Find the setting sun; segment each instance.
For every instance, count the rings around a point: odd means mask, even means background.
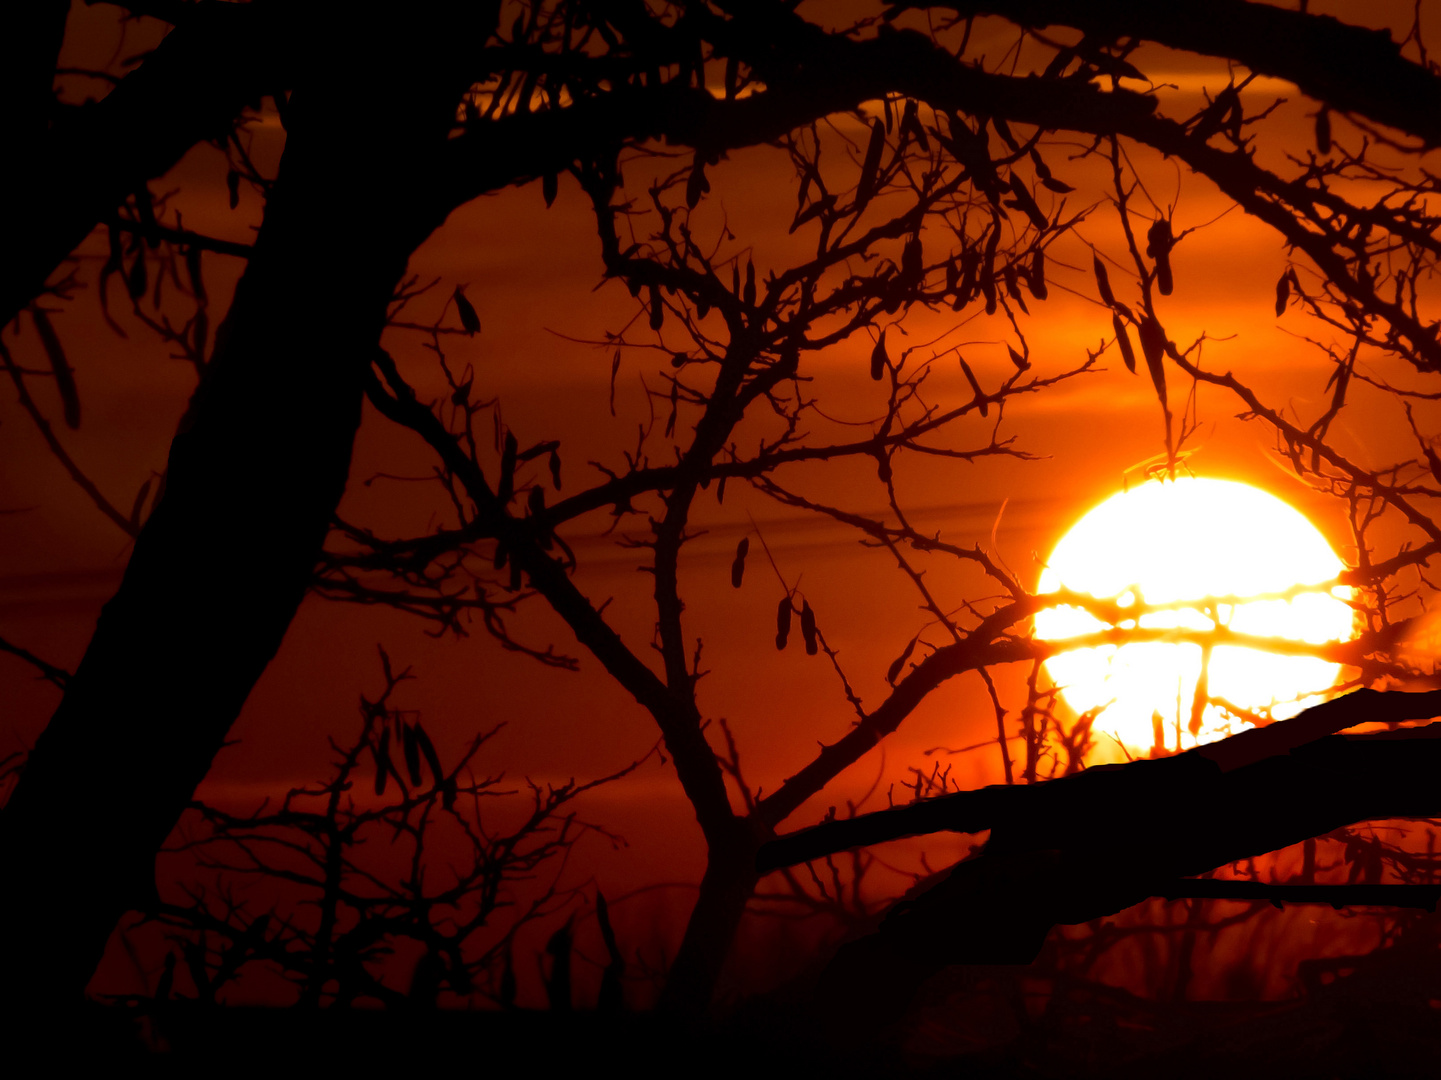
[[[1050,658],[1044,666],[1067,704],[1080,715],[1093,711],[1100,744],[1110,735],[1134,754],[1158,746],[1173,751],[1244,729],[1252,715],[1278,719],[1296,714],[1334,683],[1340,665],[1321,658],[1205,641],[1205,632],[1213,630],[1312,645],[1349,639],[1354,631],[1347,587],[1303,591],[1334,578],[1344,567],[1322,535],[1302,514],[1273,496],[1246,484],[1212,479],[1182,478],[1147,483],[1108,499],[1077,522],[1057,545],[1039,579],[1041,594],[1067,590],[1151,610],[1116,625],[1122,630],[1172,631],[1190,641],[1152,640],[1075,649]],[[1108,624],[1076,606],[1059,606],[1036,614],[1037,638],[1060,640],[1107,631]],[[1198,695],[1206,646],[1211,650]]]

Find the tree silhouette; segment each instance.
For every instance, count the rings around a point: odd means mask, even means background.
[[[1038,597],[994,555],[918,526],[896,472],[939,459],[982,466],[1029,456],[1003,429],[1007,407],[1118,361],[1149,378],[1162,419],[1157,475],[1176,474],[1199,427],[1197,388],[1213,387],[1271,435],[1296,476],[1350,509],[1356,558],[1333,583],[1356,590],[1356,639],[1293,649],[1346,664],[1344,688],[1400,686],[1421,672],[1406,650],[1429,587],[1421,573],[1441,547],[1441,467],[1424,422],[1441,351],[1426,299],[1438,245],[1424,152],[1436,142],[1441,88],[1416,26],[1402,49],[1386,33],[1246,1],[879,5],[838,26],[783,2],[414,4],[379,27],[280,4],[120,5],[175,27],[98,105],[61,106],[48,93],[65,21],[47,4],[13,38],[28,60],[8,71],[14,142],[34,165],[5,179],[26,214],[0,280],[5,319],[25,334],[0,352],[22,407],[103,513],[135,540],[123,581],[74,676],[44,667],[65,694],[0,815],[4,924],[9,993],[45,1002],[79,994],[119,916],[139,905],[151,867],[309,587],[339,600],[389,604],[456,631],[477,619],[502,645],[559,668],[575,663],[556,644],[513,633],[512,612],[543,603],[654,721],[707,844],[707,869],[663,998],[676,1011],[704,1011],[761,874],[897,835],[992,829],[985,853],[937,879],[837,957],[833,989],[885,985],[895,1006],[941,963],[1026,961],[1055,924],[1083,922],[1154,896],[1215,896],[1220,886],[1177,881],[1376,816],[1429,817],[1430,730],[1336,737],[1355,723],[1430,718],[1432,698],[1362,693],[1199,751],[1079,775],[1089,729],[1059,715],[1038,664],[1077,643],[1037,641],[1028,621],[1043,606],[1082,606],[1106,627],[1081,645],[1147,638],[1128,621],[1155,609],[1065,592]],[[630,289],[636,316],[600,340],[611,368],[653,357],[652,420],[585,487],[558,432],[513,430],[475,375],[449,363],[450,337],[481,329],[462,286],[411,357],[380,346],[419,292],[406,261],[455,209],[487,193],[534,181],[551,203],[563,175],[591,204],[600,275]],[[707,721],[700,643],[687,628],[681,571],[701,500],[730,484],[845,527],[889,557],[924,613],[886,674],[884,698],[868,705],[826,633],[834,620],[776,560],[774,645],[827,656],[851,715],[817,728],[820,749],[768,794],[749,787],[730,731]],[[1180,164],[1289,247],[1294,261],[1276,285],[1276,313],[1323,327],[1334,372],[1320,416],[1306,421],[1167,332],[1168,297],[1190,284],[1171,264],[1196,227],[1147,194],[1147,161]],[[198,379],[161,479],[123,511],[73,464],[31,383],[52,379],[66,426],[78,426],[82,398],[50,313],[79,287],[63,262],[94,229],[109,237],[99,294],[116,274],[157,337],[192,360]],[[779,837],[780,826],[887,738],[945,681],[977,671],[993,698],[1006,788],[948,795]],[[363,401],[430,447],[446,524],[416,537],[335,519]],[[244,184],[264,194],[264,221],[251,246],[191,232],[148,187],[200,139],[227,147],[231,205]],[[568,526],[610,513],[650,575],[654,660],[580,586]],[[795,183],[791,246],[773,257],[709,218],[726,155],[747,148],[783,157]],[[1409,458],[1371,464],[1343,451],[1331,430],[1359,385],[1377,392],[1415,434]],[[1194,110],[1146,74],[1143,40],[1246,67]],[[1027,338],[1059,284],[1099,297],[1091,352],[1059,358]],[[821,358],[864,355],[877,388],[862,434],[831,438]],[[1184,817],[1120,846],[1099,826],[1139,794],[1187,807],[1232,801],[1234,821]],[[971,362],[951,337],[906,336],[919,315],[992,317],[1010,366],[999,373]],[[1251,84],[1256,74],[1287,80],[1315,105],[1312,147],[1269,146],[1270,99]],[[247,157],[243,126],[261,93],[271,96],[287,135],[274,177]],[[211,341],[204,269],[217,258],[243,259],[244,271]],[[1007,710],[989,671],[1029,664],[1026,704]],[[1270,646],[1217,623],[1211,630],[1150,632],[1169,641]],[[731,583],[756,589],[759,555],[759,532],[736,547]],[[418,356],[440,368],[449,396],[430,402],[417,387]],[[1411,903],[1435,894],[1366,892],[1362,902]],[[961,393],[936,390],[942,365],[960,369]],[[195,588],[218,565],[230,579],[223,592]],[[944,588],[934,566],[964,567]],[[1403,539],[1375,540],[1396,519]]]
[[[171,998],[214,1004],[254,967],[268,968],[292,983],[295,1003],[309,1006],[378,1003],[392,1007],[434,1006],[441,993],[466,997],[479,992],[506,1006],[515,991],[507,973],[516,933],[529,923],[566,907],[580,892],[558,878],[573,847],[583,834],[600,830],[578,819],[570,805],[576,797],[631,770],[588,783],[536,786],[519,800],[500,774],[476,776],[474,761],[500,729],[480,732],[448,768],[436,751],[420,717],[398,705],[397,693],[410,671],[395,671],[383,651],[384,687],[374,700],[361,697],[361,731],[346,745],[333,741],[334,773],[320,784],[291,789],[278,804],[239,814],[195,802],[165,856],[192,861],[202,877],[169,900],[156,896],[143,912],[146,922],[161,927],[169,947],[151,995],[132,999],[161,1007]],[[464,838],[465,862],[436,857],[437,836],[448,829]],[[407,946],[422,952],[410,969],[388,961]],[[546,878],[534,895],[520,896],[521,883]],[[519,810],[503,814],[506,801],[521,802]]]

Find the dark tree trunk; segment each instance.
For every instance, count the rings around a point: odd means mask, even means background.
[[[755,866],[755,854],[759,846],[744,819],[737,819],[735,841],[722,844],[712,843],[696,904],[690,915],[681,946],[670,969],[661,1002],[662,1009],[678,1015],[694,1017],[703,1016],[710,1006],[726,959],[729,954],[746,907],[754,893],[758,875]]]
[[[5,887],[0,893],[0,970],[13,1003],[78,1000],[119,917],[153,890],[153,858],[204,777],[253,685],[277,649],[306,588],[346,481],[365,377],[392,293],[411,251],[444,217],[421,196],[465,84],[454,58],[425,53],[420,42],[447,38],[413,18],[408,50],[405,27],[385,26],[385,36],[361,41],[332,26],[317,45],[319,73],[294,93],[288,141],[260,235],[185,427],[172,443],[165,495],[138,539],[119,590],[101,614],[94,636],[57,712],[38,741],[0,822]]]

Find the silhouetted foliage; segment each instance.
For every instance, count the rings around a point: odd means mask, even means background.
[[[1441,552],[1441,473],[1429,413],[1441,351],[1428,294],[1441,244],[1426,151],[1441,140],[1441,83],[1416,26],[1405,42],[1321,15],[1235,0],[871,4],[836,15],[778,2],[415,4],[383,26],[338,25],[332,14],[203,2],[120,6],[176,28],[96,105],[59,105],[29,84],[30,128],[14,134],[38,165],[6,180],[35,211],[4,261],[2,317],[21,334],[0,350],[21,408],[77,483],[134,545],[125,579],[74,676],[33,659],[65,695],[0,820],[0,846],[16,887],[0,913],[66,945],[61,959],[9,940],[5,963],[48,996],[79,992],[119,915],[136,907],[133,881],[176,824],[305,593],[412,612],[438,633],[483,628],[500,646],[555,669],[578,659],[514,629],[518,609],[544,605],[652,719],[698,823],[709,861],[662,1003],[684,1014],[707,1010],[745,914],[756,907],[829,912],[852,938],[824,980],[826,995],[874,1022],[902,1011],[942,964],[1048,963],[1058,1031],[1082,993],[1066,982],[1129,934],[1096,921],[1153,897],[1191,897],[1175,984],[1200,936],[1290,898],[1433,904],[1433,858],[1347,830],[1377,817],[1429,818],[1430,729],[1337,737],[1356,722],[1428,719],[1429,699],[1370,697],[1435,675],[1410,645],[1426,628],[1427,561]],[[905,481],[920,462],[988,467],[1032,456],[1005,428],[1018,401],[1100,373],[1114,358],[1155,396],[1161,451],[1142,474],[1177,476],[1203,427],[1202,388],[1261,428],[1296,478],[1345,507],[1355,547],[1345,572],[1292,593],[1354,589],[1355,639],[1285,648],[1345,665],[1342,701],[1282,723],[1197,690],[1189,714],[1223,707],[1241,736],[1185,754],[1158,735],[1154,760],[1085,771],[1097,715],[1065,716],[1039,665],[1064,649],[1132,641],[1278,647],[1226,625],[1217,600],[1204,630],[1141,625],[1172,605],[1033,591],[992,549],[919,525]],[[479,372],[454,357],[494,319],[476,285],[409,278],[406,260],[452,211],[484,194],[534,182],[546,207],[580,194],[593,216],[598,278],[625,286],[634,304],[591,342],[611,385],[641,371],[649,418],[587,476],[559,430],[516,430]],[[753,529],[736,539],[729,585],[770,592],[755,648],[801,646],[836,673],[836,715],[817,707],[817,751],[768,793],[748,785],[732,729],[707,714],[701,644],[686,621],[681,576],[705,498],[724,503],[727,486],[834,524],[889,560],[921,611],[916,624],[885,628],[890,666],[862,680],[836,647],[841,619]],[[1147,186],[1164,159],[1213,188],[1287,247],[1293,259],[1264,301],[1330,360],[1318,407],[1281,405],[1173,333],[1195,222]],[[198,379],[164,470],[113,501],[73,461],[49,416],[80,426],[86,386],[57,314],[82,284],[62,262],[92,230],[107,246],[96,289],[106,319],[115,277],[136,319]],[[218,895],[160,914],[189,929],[197,988],[262,952],[316,998],[396,997],[364,965],[386,935],[412,938],[427,949],[413,994],[429,1000],[501,965],[496,1000],[514,1004],[513,971],[494,946],[466,960],[467,918],[439,931],[421,893],[360,898],[322,874],[322,911],[386,929],[340,956],[328,930],[261,928]],[[485,789],[442,767],[422,729],[375,706],[331,783],[292,796],[330,800],[323,814],[204,815],[203,851],[249,851],[268,830],[299,830],[318,857],[334,831],[385,827],[411,839]],[[780,827],[893,734],[939,686],[975,672],[993,705],[1003,787],[962,793],[933,762],[915,770],[913,797],[784,836]],[[415,536],[335,518],[364,401],[432,452],[438,524]],[[265,215],[253,246],[192,232],[151,187],[199,139],[224,148],[228,205],[261,196]],[[584,566],[566,535],[600,517],[634,553],[655,608],[652,640],[630,640],[576,579]],[[781,157],[795,188],[788,244],[758,245],[721,215],[729,154]],[[874,853],[840,854],[895,835],[992,831],[981,852],[949,869],[899,872],[911,893],[862,895]],[[1362,386],[1415,437],[1404,460],[1366,461],[1332,436]],[[1242,66],[1198,108],[1146,72],[1144,41]],[[1094,298],[1094,349],[1059,357],[1032,332],[1059,288]],[[1314,104],[1314,147],[1271,146],[1263,75],[1291,83]],[[827,410],[825,376],[843,363],[869,376],[868,414],[842,423]],[[273,176],[249,154],[246,130],[264,93],[287,135]],[[1083,609],[1099,622],[1092,636],[1049,643],[1030,632],[1033,615],[1057,604]],[[1297,881],[1246,881],[1237,863],[1308,841]],[[399,801],[364,811],[340,796],[367,753]],[[245,264],[231,307],[212,333],[207,268],[222,258]],[[550,938],[547,987],[555,1009],[571,1003],[569,925]],[[1122,842],[1115,807],[1140,797],[1172,807]],[[625,958],[598,898],[610,1008]],[[1348,883],[1317,882],[1317,845],[1345,845]],[[1007,703],[991,672],[1013,664],[1028,672],[1024,701]],[[574,793],[536,793],[536,832]],[[1397,914],[1395,951],[1435,924]],[[192,587],[214,565],[235,578],[221,596]],[[111,810],[103,828],[73,803],[80,789]],[[984,318],[997,364],[959,331]],[[29,28],[53,61],[64,24]],[[922,338],[919,324],[955,315],[947,333]],[[434,318],[413,317],[433,297],[449,298]],[[1089,926],[1080,945],[1054,926]],[[1244,917],[1209,901],[1248,901]]]
[[[394,701],[410,671],[395,671],[382,651],[385,685],[377,698],[361,700],[361,729],[351,743],[330,742],[336,757],[332,776],[316,785],[292,789],[279,804],[240,815],[196,802],[166,851],[183,895],[148,906],[130,935],[157,924],[169,945],[158,982],[145,1002],[186,999],[209,1004],[222,1002],[259,967],[292,983],[295,1003],[309,1005],[434,1006],[439,1001],[504,1000],[508,958],[521,927],[567,909],[584,889],[560,880],[572,847],[588,832],[616,840],[578,818],[570,805],[576,797],[629,771],[586,783],[516,790],[500,774],[476,775],[473,765],[501,728],[480,732],[449,767],[437,756],[421,720]]]

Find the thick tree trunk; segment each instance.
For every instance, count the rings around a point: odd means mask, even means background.
[[[165,494],[137,541],[119,591],[107,605],[60,708],[38,741],[1,820],[0,969],[12,1003],[78,1000],[118,918],[153,889],[153,858],[205,775],[254,683],[274,654],[304,593],[344,486],[368,368],[392,292],[414,247],[442,218],[421,196],[464,83],[437,73],[457,66],[398,41],[392,25],[383,40],[358,41],[332,29],[318,76],[295,91],[286,150],[261,232],[186,427],[173,441]]]
[[[747,904],[753,895],[758,877],[755,867],[755,855],[759,845],[744,819],[737,819],[734,842],[712,845],[696,904],[691,913],[682,943],[669,972],[661,1003],[661,1009],[677,1015],[696,1017],[704,1015],[710,1006],[726,959],[729,954]]]

